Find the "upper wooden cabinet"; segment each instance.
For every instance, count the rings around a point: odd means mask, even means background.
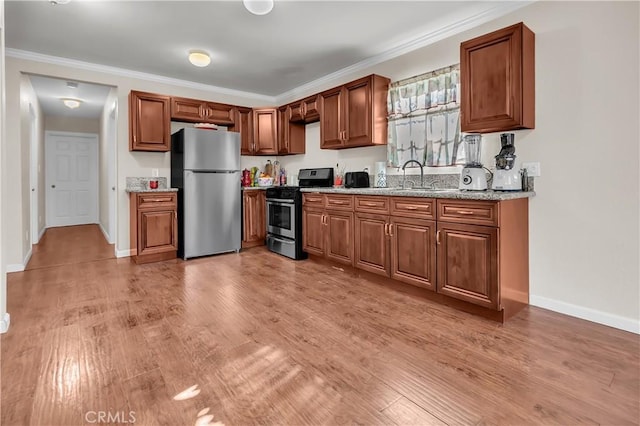
[[[262,108],[253,110],[253,146],[251,152],[254,155],[275,155],[278,153],[277,122],[277,114],[278,112],[276,108]]]
[[[320,119],[319,104],[319,93],[299,101],[294,102],[289,105],[291,112],[289,120],[295,123],[304,123],[306,124],[318,121]]]
[[[231,131],[239,132],[241,137],[241,155],[251,155],[253,148],[253,112],[251,108],[241,107],[235,107],[235,124],[228,129]]]
[[[282,155],[297,154],[305,154],[305,138],[306,132],[304,123],[296,122],[292,122],[290,119],[292,113],[292,109],[290,105],[278,108],[278,154]]]
[[[482,133],[535,128],[535,34],[522,23],[514,25],[462,43],[460,49],[461,87],[461,131],[466,132],[477,132]]]
[[[185,98],[175,97],[171,97],[171,118],[178,121],[197,122],[203,122],[229,126],[235,124],[235,107],[230,105]]]
[[[129,149],[132,151],[154,151],[165,152],[170,150],[170,97],[156,94],[135,91],[131,91],[129,95],[129,114],[130,134]]]
[[[341,86],[320,93],[320,117],[321,149],[337,149],[377,145],[383,145],[387,143],[387,95],[390,79],[376,75],[371,75]]]

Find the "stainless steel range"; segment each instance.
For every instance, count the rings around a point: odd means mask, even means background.
[[[300,169],[299,174],[299,187],[288,186],[267,188],[266,195],[267,246],[269,250],[297,260],[304,259],[308,256],[302,249],[302,198],[300,187],[330,187],[333,183],[333,168],[319,168],[317,169]]]

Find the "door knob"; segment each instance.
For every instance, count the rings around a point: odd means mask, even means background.
[[[51,185],[52,188],[55,188],[57,186],[55,185]]]
[[[32,188],[31,191],[34,192],[35,192],[35,188]]]
[[[113,192],[114,191],[116,190],[115,186],[111,188]]]

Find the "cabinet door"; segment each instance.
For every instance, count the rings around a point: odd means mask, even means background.
[[[171,100],[171,119],[190,122],[199,122],[205,120],[206,116],[206,107],[204,102],[197,100],[184,98],[172,97]]]
[[[254,242],[264,244],[266,236],[266,203],[264,190],[245,190],[243,193],[243,221],[244,227],[243,238],[243,242],[250,243]]]
[[[289,120],[293,122],[304,122],[304,106],[302,101],[298,101],[290,104],[288,106],[290,110]]]
[[[342,86],[325,92],[320,95],[320,107],[322,112],[320,122],[321,148],[331,148],[342,147],[343,143],[343,126],[342,117],[343,99],[344,95]]]
[[[356,267],[375,273],[382,275],[389,276],[388,230],[388,216],[357,213],[355,219],[355,251],[354,262]]]
[[[232,105],[216,103],[210,102],[206,104],[205,118],[206,116],[206,122],[215,123],[213,124],[232,126],[235,124],[234,108]]]
[[[353,241],[354,237],[353,226],[353,213],[349,213],[336,211],[328,211],[325,218],[326,228],[326,258],[350,265],[353,265]]]
[[[435,221],[391,216],[389,231],[391,238],[391,277],[399,281],[436,291],[436,236]]]
[[[289,129],[290,127],[289,118],[293,110],[288,106],[286,107],[280,107],[278,110],[278,154],[289,154]]]
[[[462,111],[461,130],[465,132],[493,132],[533,127],[534,94],[533,33],[521,23],[462,43],[460,48],[461,68],[461,105]],[[523,28],[527,31],[524,35],[527,43],[523,43]],[[526,73],[522,66],[527,67]]]
[[[498,258],[498,229],[493,227],[447,223],[438,223],[437,250],[438,263],[437,292],[489,308],[499,309],[500,304],[497,268]]]
[[[345,146],[355,146],[370,145],[372,142],[372,129],[371,118],[372,114],[371,97],[371,78],[367,77],[356,81],[345,86],[346,95],[345,100],[344,116],[345,124]]]
[[[266,109],[257,109],[253,110],[253,118],[254,150],[254,155],[273,155],[277,154],[277,110],[274,108],[270,108]]]
[[[321,210],[317,210],[305,208],[303,210],[303,250],[308,253],[317,255],[324,256],[325,238],[324,212]]]
[[[132,91],[129,96],[130,103],[129,108],[130,136],[130,150],[137,151],[156,151],[165,152],[170,150],[170,97],[149,93]]]
[[[253,155],[253,128],[252,121],[253,117],[251,108],[237,107],[235,114],[235,120],[234,125],[229,129],[232,131],[239,132],[241,137],[241,155]]]
[[[138,211],[138,255],[143,255],[160,253],[177,250],[177,231],[176,210],[159,210],[155,211]]]
[[[318,121],[320,118],[320,108],[319,95],[314,95],[307,98],[302,101],[304,123],[310,123]]]

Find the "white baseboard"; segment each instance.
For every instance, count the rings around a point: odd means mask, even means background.
[[[21,272],[25,270],[28,263],[32,255],[32,247],[30,247],[23,260],[23,263],[19,264],[7,264],[6,267],[6,272],[8,273],[17,272]]]
[[[6,333],[8,331],[10,324],[10,317],[9,313],[4,313],[3,317],[0,320],[0,334]]]
[[[116,257],[118,258],[129,257],[135,255],[136,250],[135,249],[117,250],[116,248]]]
[[[587,320],[637,334],[640,334],[640,321],[604,312],[589,308],[583,307],[560,301],[540,296],[530,295],[530,304],[539,307],[560,313]]]
[[[45,225],[39,232],[38,237],[38,241],[35,243],[38,243],[42,238],[47,229]]]
[[[103,226],[102,223],[98,223],[99,227],[103,234],[106,240],[109,244],[112,244],[111,239],[109,235]]]

